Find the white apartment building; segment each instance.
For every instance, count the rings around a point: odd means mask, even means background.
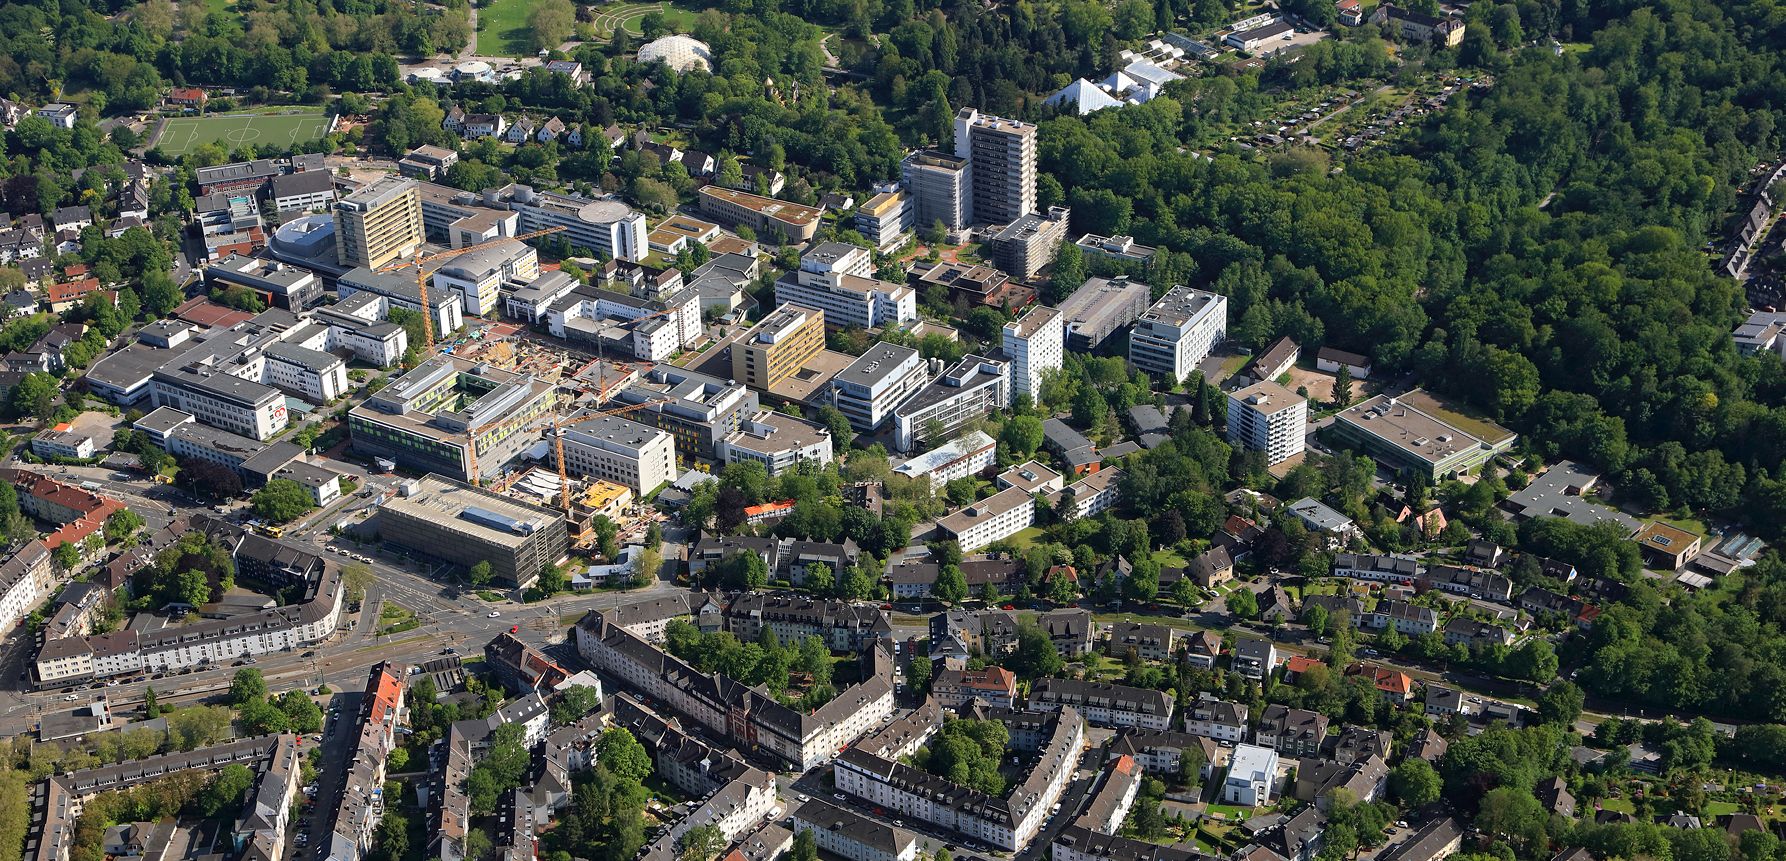
[[[850,861],[915,861],[918,855],[918,842],[915,834],[860,815],[850,809],[816,798],[802,804],[793,814],[793,828],[797,831],[811,831],[818,847]]]
[[[1086,720],[1094,725],[1110,727],[1133,727],[1164,732],[1171,728],[1174,700],[1161,691],[1111,684],[1070,679],[1046,678],[1034,682],[1029,694],[1028,705],[1031,710],[1055,711],[1067,706],[1077,709]]]
[[[1307,401],[1274,381],[1265,381],[1229,393],[1227,410],[1227,436],[1232,444],[1251,450],[1265,452],[1267,464],[1278,464],[1304,451],[1307,431]]]
[[[1013,403],[1019,394],[1027,394],[1033,403],[1038,401],[1043,373],[1063,367],[1065,333],[1064,318],[1058,310],[1037,304],[1018,319],[1004,324],[1002,335],[1002,351],[1011,363],[1011,396]]]
[[[804,771],[830,760],[837,752],[884,721],[894,709],[890,651],[879,645],[884,669],[857,685],[845,689],[834,699],[810,713],[796,711],[722,674],[703,674],[645,641],[653,631],[659,637],[670,618],[686,618],[691,611],[685,595],[587,613],[574,630],[578,652],[598,670],[612,673],[680,714],[737,743],[749,742]]]
[[[34,540],[27,543],[16,553],[0,564],[0,609],[0,625],[9,630],[30,614],[49,595],[55,584],[50,551],[43,542]]]
[[[1114,506],[1120,497],[1119,481],[1124,471],[1115,467],[1106,467],[1085,476],[1078,481],[1051,495],[1050,500],[1057,512],[1063,517],[1069,519],[1080,519],[1094,516]]]
[[[695,809],[675,822],[645,853],[647,857],[667,857],[674,852],[683,835],[697,827],[712,826],[718,829],[727,845],[736,840],[767,819],[776,805],[776,781],[774,775],[757,768],[748,768],[744,774],[731,781],[708,797]],[[663,851],[661,855],[656,851],[660,846]]]
[[[724,465],[748,460],[763,463],[769,475],[775,476],[802,463],[812,463],[821,468],[833,460],[833,440],[829,430],[818,425],[774,411],[764,411],[740,424],[739,428],[716,443],[716,457]]]
[[[536,250],[522,242],[512,240],[460,255],[435,271],[432,276],[432,289],[455,292],[460,295],[465,312],[474,316],[494,316],[499,308],[501,287],[527,284],[541,277]]]
[[[1130,336],[1129,361],[1137,368],[1175,383],[1183,381],[1225,336],[1227,320],[1227,297],[1180,285],[1173,288],[1137,319]]]
[[[798,305],[823,310],[828,323],[835,326],[870,328],[900,325],[917,320],[916,291],[907,285],[873,279],[872,257],[868,249],[844,243],[827,242],[802,255],[800,269],[782,277],[775,285],[777,303]]]
[[[600,256],[638,260],[650,255],[645,217],[615,197],[596,200],[566,194],[536,191],[528,186],[513,185],[504,189],[485,192],[486,202],[494,206],[505,205],[519,214],[519,232],[528,232],[554,227],[566,228],[559,235],[565,237],[573,247],[582,247]]]
[[[675,479],[677,474],[673,437],[667,432],[610,414],[573,423],[561,429],[566,469],[578,475],[595,477],[627,487],[642,498]]]
[[[1255,807],[1271,804],[1278,765],[1278,753],[1270,748],[1247,744],[1238,744],[1230,760],[1228,774],[1222,787],[1222,798],[1225,803]]]
[[[927,364],[916,350],[880,341],[872,347],[842,372],[835,376],[830,383],[830,402],[846,416],[857,431],[871,433],[881,426],[897,406],[925,385],[928,378]]]
[[[967,836],[1007,851],[1021,851],[1034,839],[1075,772],[1084,738],[1084,720],[1071,707],[1063,709],[1041,748],[1040,758],[1025,780],[1000,798],[959,785],[912,767],[877,756],[855,747],[844,750],[833,763],[837,790],[875,806],[891,810]]]
[[[1238,743],[1246,740],[1248,728],[1247,723],[1248,708],[1245,704],[1214,699],[1203,696],[1191,705],[1184,714],[1186,732],[1225,743]]]
[[[942,446],[908,460],[893,469],[893,473],[914,479],[928,478],[933,491],[941,488],[951,481],[977,474],[994,465],[996,452],[996,441],[983,432],[976,430]]]
[[[1031,526],[1034,521],[1034,497],[1019,487],[1011,487],[937,520],[938,528],[958,542],[963,553],[970,553]]]
[[[902,452],[917,451],[953,434],[966,424],[982,416],[1007,408],[1010,402],[1010,363],[974,354],[970,354],[894,409],[895,447]]]
[[[92,457],[95,451],[94,439],[87,435],[75,432],[51,429],[41,432],[31,440],[30,447],[33,453],[43,457],[54,457],[74,459],[84,459]]]
[[[258,612],[250,616],[208,620],[155,632],[124,630],[104,634],[48,640],[40,650],[35,663],[38,682],[46,687],[76,679],[103,678],[142,671],[165,672],[207,665],[226,664],[239,659],[303,647],[332,635],[340,623],[343,592],[338,574],[332,570],[326,571],[314,598],[306,602]]]

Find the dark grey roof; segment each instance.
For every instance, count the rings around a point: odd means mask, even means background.
[[[1196,852],[1112,835],[1106,835],[1078,825],[1070,825],[1056,836],[1055,844],[1067,847],[1091,857],[1096,857],[1113,861],[1196,861],[1214,858]]]
[[[315,194],[330,190],[332,186],[331,175],[326,171],[314,170],[276,176],[272,180],[272,194],[275,198],[305,194]]]
[[[1030,701],[1080,706],[1086,704],[1144,714],[1171,715],[1172,700],[1162,691],[1111,684],[1068,679],[1045,678],[1035,681],[1030,692]]]
[[[835,832],[845,839],[861,844],[889,858],[899,856],[904,848],[916,840],[916,834],[889,825],[818,798],[813,798],[800,806],[794,813],[795,825],[807,828]]]
[[[908,361],[917,351],[900,345],[878,342],[867,350],[834,379],[860,385],[871,389]]]
[[[1380,861],[1431,861],[1461,840],[1463,832],[1457,820],[1448,815],[1425,823],[1407,840],[1391,848],[1379,856]]]

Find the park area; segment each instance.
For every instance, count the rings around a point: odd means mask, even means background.
[[[632,37],[644,36],[643,19],[653,12],[662,14],[665,28],[670,32],[687,32],[693,28],[697,16],[694,12],[661,2],[648,3],[625,3],[609,8],[598,8],[593,16],[596,32],[599,38],[611,39],[617,30],[623,30]]]
[[[230,153],[247,144],[282,150],[320,138],[328,132],[331,118],[317,110],[286,109],[276,113],[249,113],[169,118],[163,123],[152,146],[173,157],[183,156],[207,144],[217,143]]]
[[[478,11],[480,52],[492,55],[523,57],[534,54],[533,42],[528,17],[535,4],[534,0],[496,0]],[[593,24],[596,38],[604,40],[611,39],[617,31],[623,30],[635,39],[644,35],[644,17],[653,13],[662,14],[667,32],[686,32],[692,28],[696,19],[696,12],[664,2],[626,2],[608,6],[593,7]]]

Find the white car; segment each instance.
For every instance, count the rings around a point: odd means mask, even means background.
[[[63,701],[74,701],[78,699],[78,695],[72,693],[63,697]]]
[[[491,610],[487,615],[488,618],[498,618],[500,615],[499,611]]]

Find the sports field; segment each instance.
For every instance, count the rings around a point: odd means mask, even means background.
[[[532,55],[530,30],[525,22],[532,5],[531,0],[494,0],[490,4],[477,10],[478,18],[477,50],[485,56],[523,57]]]
[[[180,156],[206,144],[217,142],[231,152],[246,143],[285,149],[296,143],[314,140],[324,136],[329,126],[330,118],[318,111],[270,114],[231,114],[210,116],[170,118],[164,122],[153,146],[172,156]]]

